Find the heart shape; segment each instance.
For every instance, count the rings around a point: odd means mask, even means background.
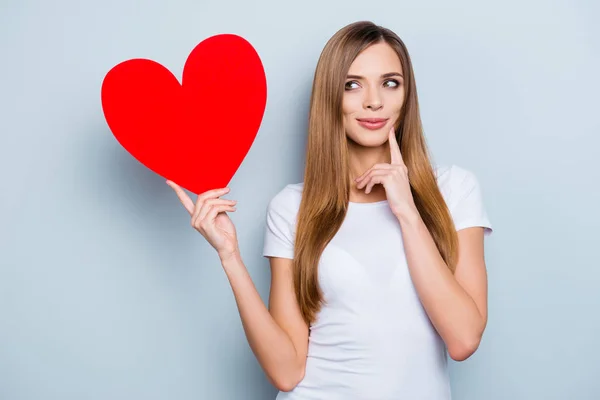
[[[267,89],[265,72],[260,58],[252,45],[243,38],[233,34],[220,34],[203,40],[192,50],[185,63],[181,84],[169,70],[155,61],[144,59],[131,59],[114,66],[106,75],[102,83],[101,98],[103,111],[108,125],[118,142],[135,158],[149,169],[196,194],[227,186],[251,147],[262,121],[266,104]]]

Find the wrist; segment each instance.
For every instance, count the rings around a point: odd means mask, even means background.
[[[218,253],[220,260],[224,267],[227,265],[225,264],[230,265],[239,262],[241,262],[241,257],[239,249],[234,249],[236,250],[230,251],[220,252]]]
[[[404,212],[397,214],[396,216],[401,225],[413,225],[418,222],[421,218],[420,214],[416,208],[410,208],[410,209]]]

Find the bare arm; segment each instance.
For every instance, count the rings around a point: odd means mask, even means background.
[[[403,234],[404,246],[412,279],[421,301],[432,323],[446,344],[451,358],[457,361],[463,361],[475,352],[478,347],[487,323],[487,278],[484,257],[484,236],[482,227],[472,227],[458,231],[459,247],[459,258],[454,276],[450,271],[441,256],[430,234],[417,212],[408,216],[399,218]]]
[[[235,212],[235,201],[219,198],[229,192],[229,188],[212,189],[199,195],[195,204],[177,183],[168,180],[167,184],[172,187],[191,217],[191,225],[216,249],[232,288],[246,336],[252,350],[271,383],[280,390],[291,391],[304,376],[308,344],[308,327],[301,316],[294,293],[292,275],[293,259],[274,257],[270,259],[272,275],[269,312],[256,289],[240,256],[236,230],[227,212]]]
[[[234,294],[244,330],[252,350],[271,383],[281,391],[291,391],[304,376],[308,343],[308,327],[302,318],[296,301],[292,283],[292,260],[283,258],[271,258],[271,284],[269,304],[270,312],[266,307],[257,291],[239,254],[221,260]]]

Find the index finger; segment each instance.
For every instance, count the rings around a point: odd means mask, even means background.
[[[186,209],[190,215],[192,215],[194,210],[194,203],[188,195],[184,192],[182,188],[173,182],[169,180],[165,181],[176,193],[181,202]]]
[[[395,136],[395,130],[393,126],[390,130],[389,137],[389,142],[391,158],[391,164],[404,164],[400,149]]]

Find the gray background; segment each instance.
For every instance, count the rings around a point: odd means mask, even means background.
[[[397,1],[209,2],[176,0],[135,2],[128,0],[79,1],[3,0],[0,6],[0,166],[3,187],[0,202],[0,399],[268,399],[276,396],[247,344],[232,293],[215,252],[189,224],[189,216],[163,178],[144,168],[117,143],[106,125],[100,103],[100,86],[105,73],[122,60],[139,57],[157,60],[180,77],[187,54],[203,39],[218,33],[237,33],[251,42],[262,57],[269,84],[267,109],[257,139],[229,187],[239,209],[232,216],[237,227],[244,260],[263,299],[268,300],[269,264],[261,255],[267,201],[286,184],[302,181],[307,110],[313,73],[320,52],[332,34],[347,23],[367,19],[395,30],[407,44],[414,64],[426,135],[437,163],[453,163],[473,170],[479,178],[495,233],[485,244],[489,277],[489,324],[479,351],[464,363],[450,362],[454,399],[597,399],[600,350],[598,232],[600,221],[600,171],[594,158],[600,147],[598,113],[600,54],[598,2],[568,1]]]

